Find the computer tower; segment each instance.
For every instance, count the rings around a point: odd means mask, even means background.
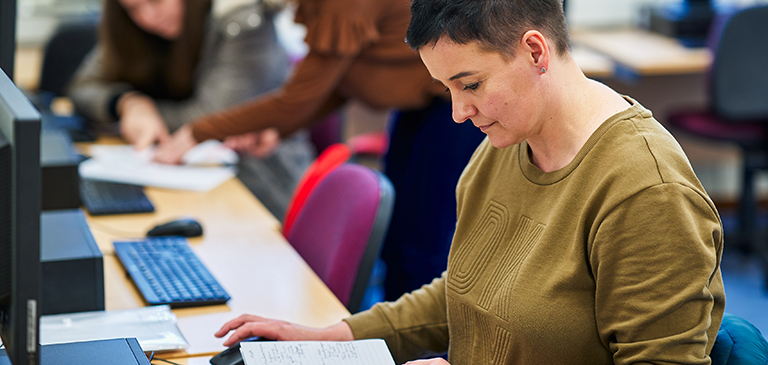
[[[64,129],[44,128],[41,132],[41,151],[40,155],[41,165],[42,205],[42,210],[75,209],[80,208],[79,178],[78,167],[81,158],[76,152],[69,135]]]
[[[41,217],[41,315],[101,310],[105,310],[104,287],[103,258],[86,222],[84,214],[80,209],[42,212]]]

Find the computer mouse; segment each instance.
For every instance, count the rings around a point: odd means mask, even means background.
[[[259,336],[255,336],[244,340],[236,344],[217,354],[210,359],[210,364],[215,365],[245,365],[240,350],[240,345],[242,342],[263,341],[272,341],[270,340]]]
[[[146,236],[173,236],[196,237],[202,235],[203,232],[202,227],[198,222],[193,219],[186,218],[184,219],[180,219],[160,224],[156,226],[147,232]]]

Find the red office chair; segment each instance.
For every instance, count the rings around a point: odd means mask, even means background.
[[[668,121],[671,128],[709,139],[736,143],[742,150],[744,159],[742,189],[739,205],[738,219],[739,223],[739,245],[750,250],[757,248],[758,252],[768,248],[755,246],[756,199],[754,189],[754,179],[757,171],[768,169],[768,5],[743,10],[730,17],[723,27],[719,38],[713,46],[714,57],[709,76],[710,109],[705,111],[700,111],[673,113]],[[768,280],[768,268],[765,276]]]
[[[306,200],[320,182],[332,171],[350,159],[351,152],[348,146],[344,144],[338,143],[327,147],[307,169],[299,181],[288,206],[283,222],[283,236],[288,237],[297,216],[305,204]]]
[[[391,217],[394,200],[394,190],[388,179],[379,172],[358,164],[349,163],[341,166],[333,171],[314,189],[297,217],[287,239],[310,266],[352,314],[358,311],[362,302],[374,264],[379,255],[381,245]]]

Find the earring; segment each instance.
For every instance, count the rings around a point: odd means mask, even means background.
[[[540,71],[542,74],[546,72],[546,68],[544,67],[543,66],[540,70]]]

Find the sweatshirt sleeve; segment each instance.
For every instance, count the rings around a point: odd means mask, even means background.
[[[378,303],[369,310],[356,314],[344,320],[351,326],[355,339],[374,338],[381,338],[385,340],[396,362],[401,363],[410,360],[443,354],[448,351],[448,335],[445,284],[445,272],[441,277],[434,280],[429,284],[409,294],[405,294],[395,302]]]
[[[345,101],[333,92],[354,58],[353,56],[343,56],[323,55],[310,51],[306,58],[299,63],[290,78],[282,88],[220,113],[210,114],[199,119],[192,125],[194,138],[198,141],[210,139],[222,139],[228,136],[257,131],[273,126],[284,136],[310,125],[322,112],[339,106]]]
[[[722,229],[718,214],[707,200],[691,188],[677,183],[665,183],[642,190],[619,204],[601,221],[590,251],[590,262],[596,282],[595,310],[600,340],[612,351],[615,364],[663,363],[668,364],[709,364],[708,339],[715,338],[722,316],[725,299],[719,267],[722,250]]]
[[[381,15],[383,2],[367,0],[329,0],[325,1],[300,1],[295,20],[306,25],[307,33],[305,40],[309,47],[309,53],[299,64],[283,88],[224,112],[206,116],[196,121],[193,126],[193,134],[196,140],[219,139],[229,136],[275,127],[285,136],[310,125],[319,118],[342,105],[346,100],[337,90],[348,70],[360,53],[381,38],[377,27]]]
[[[206,37],[205,45],[197,68],[194,94],[183,101],[169,100],[157,100],[157,107],[171,131],[208,113],[215,113],[277,88],[282,84],[288,73],[288,57],[277,41],[273,24],[273,14],[262,9],[262,4],[252,3],[231,10],[218,18],[212,19]]]
[[[103,48],[97,45],[84,59],[75,74],[67,90],[67,95],[72,102],[77,112],[93,122],[105,124],[116,121],[110,110],[110,104],[114,98],[132,89],[131,84],[120,82],[108,82],[103,80]]]

